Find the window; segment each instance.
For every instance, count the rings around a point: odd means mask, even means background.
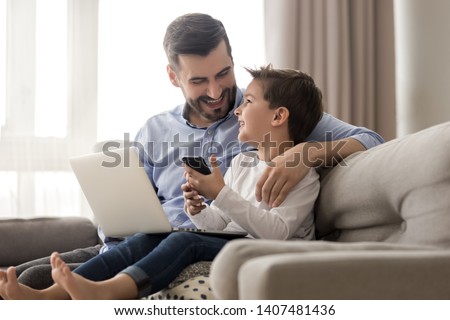
[[[181,91],[170,84],[166,71],[167,60],[162,45],[166,27],[173,19],[187,12],[201,12],[206,13],[222,21],[226,29],[232,46],[235,63],[235,71],[238,85],[245,88],[250,78],[242,66],[259,66],[264,63],[263,0],[233,0],[222,3],[210,0],[182,1],[184,0],[160,1],[156,10],[154,2],[146,0],[110,0],[100,1],[99,20],[99,132],[99,139],[123,138],[123,133],[130,133],[131,140],[139,128],[149,116],[174,107],[184,101]]]
[[[55,0],[38,0],[36,7],[36,89],[35,107],[34,135],[38,137],[57,137],[62,138],[67,136],[67,40],[67,2]]]
[[[6,108],[5,110],[6,100],[6,27],[7,23],[6,6],[6,0],[0,0],[0,22],[3,21],[3,23],[0,23],[0,139],[1,137],[1,129],[5,124],[5,114]]]
[[[91,216],[89,207],[68,164],[68,156],[92,151],[95,142],[110,139],[123,139],[126,133],[132,139],[145,120],[155,114],[172,108],[184,101],[180,90],[170,85],[165,69],[167,61],[161,44],[167,24],[179,15],[188,12],[205,12],[223,21],[232,44],[236,75],[239,87],[245,87],[250,79],[243,68],[264,65],[263,0],[231,0],[223,3],[207,0],[167,0],[156,3],[146,0],[96,0],[88,1],[66,0],[0,0],[0,109],[0,217],[18,217],[54,215],[78,215]]]

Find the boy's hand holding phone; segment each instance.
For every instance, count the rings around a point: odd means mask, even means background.
[[[214,200],[225,185],[224,179],[217,163],[217,158],[213,155],[210,159],[211,167],[211,174],[205,174],[199,173],[196,169],[190,167],[187,160],[185,163],[186,178],[189,186],[207,199]],[[205,169],[204,173],[208,173]],[[196,167],[199,168],[199,166]]]
[[[191,168],[194,169],[200,173],[207,175],[211,173],[211,172],[205,161],[203,157],[197,156],[194,156],[190,157],[183,157],[182,160],[185,164],[186,165]]]

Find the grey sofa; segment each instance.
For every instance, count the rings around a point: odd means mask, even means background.
[[[40,217],[36,218],[0,219],[0,267],[4,268],[9,266],[13,266],[39,258],[49,256],[53,251],[64,252],[73,250],[79,248],[94,246],[100,243],[97,233],[97,228],[89,219],[80,217]]]
[[[209,281],[216,298],[223,299],[450,299],[450,195],[450,121],[405,137],[397,139],[345,159],[345,164],[322,172],[321,189],[316,210],[316,230],[319,241],[302,241],[238,240],[230,242],[213,261]]]
[[[102,243],[97,234],[97,227],[90,219],[81,217],[37,217],[33,218],[0,219],[0,269],[5,269],[10,266],[16,266],[37,259],[47,257],[54,251],[65,252],[88,247],[100,247]],[[186,268],[166,289],[147,297],[149,299],[165,299],[172,298],[195,299],[213,298],[208,285],[208,276],[211,262],[198,262]],[[51,285],[51,279],[44,277],[43,279],[31,281],[41,290]],[[48,261],[42,261],[43,265],[38,271],[35,267],[31,276],[36,277],[36,271],[42,273],[50,272],[50,266]],[[25,268],[26,264],[20,267]]]

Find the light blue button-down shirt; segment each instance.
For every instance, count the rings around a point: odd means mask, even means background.
[[[233,110],[242,103],[243,91],[238,89],[235,106],[226,117],[216,122],[208,128],[199,128],[191,124],[183,117],[184,103],[171,110],[157,115],[150,118],[139,131],[134,140],[136,145],[145,151],[145,156],[141,159],[144,164],[147,174],[152,183],[163,206],[166,214],[173,227],[195,227],[183,210],[184,202],[181,186],[185,181],[184,176],[184,170],[181,164],[181,158],[185,156],[202,156],[207,160],[211,154],[217,155],[222,173],[224,174],[234,156],[243,150],[252,149],[247,145],[238,142],[239,125]],[[366,128],[353,126],[337,119],[325,112],[322,118],[306,141],[317,141],[334,140],[351,137],[358,140],[368,149],[384,142],[381,136]]]

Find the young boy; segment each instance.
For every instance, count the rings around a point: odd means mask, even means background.
[[[240,125],[239,140],[255,145],[257,152],[237,155],[224,179],[213,156],[211,160],[213,174],[203,175],[186,166],[186,183],[182,185],[186,211],[195,225],[202,228],[221,230],[245,230],[250,238],[279,239],[289,240],[302,239],[309,240],[314,238],[313,206],[319,191],[318,174],[312,168],[303,180],[296,185],[281,205],[271,209],[266,203],[256,201],[254,187],[258,179],[271,160],[302,141],[308,136],[322,116],[322,95],[310,76],[294,70],[275,70],[269,66],[256,70],[248,70],[253,78],[245,93],[243,103],[234,111]],[[51,256],[52,274],[55,284],[49,288],[40,291],[18,284],[13,267],[0,274],[0,295],[7,299],[128,299],[146,296],[165,288],[187,266],[198,261],[211,261],[229,240],[186,232],[175,232],[166,235],[137,234],[129,238],[113,249],[88,261],[72,272],[56,252]],[[209,207],[205,206],[200,195],[213,201]]]
[[[219,229],[245,231],[253,238],[276,239],[290,239],[295,238],[314,239],[314,226],[311,206],[315,201],[319,187],[315,170],[311,170],[302,182],[297,184],[280,207],[271,210],[266,203],[257,201],[254,192],[254,186],[272,159],[297,144],[304,141],[321,117],[322,106],[321,95],[312,78],[305,74],[294,70],[277,70],[267,67],[259,70],[247,69],[253,78],[244,95],[244,102],[234,111],[240,124],[239,140],[252,144],[258,149],[255,153],[241,153],[234,158],[224,180],[215,162],[215,158],[210,159],[213,169],[211,175],[202,175],[187,167],[187,183],[182,186],[185,199],[185,210],[198,228],[205,229]],[[210,207],[206,207],[198,193],[211,200],[215,200]]]

